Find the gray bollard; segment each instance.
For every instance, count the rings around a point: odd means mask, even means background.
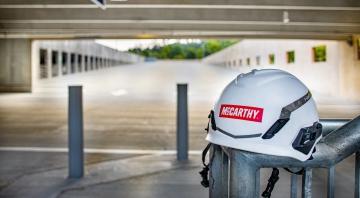
[[[356,198],[360,198],[360,153],[358,150],[355,155],[355,188],[354,197]]]
[[[69,178],[79,178],[83,177],[84,171],[84,159],[83,136],[83,118],[82,95],[82,86],[69,86],[68,122],[68,128],[69,132],[68,136],[69,158]]]
[[[187,160],[188,158],[188,114],[187,93],[187,84],[177,84],[177,159],[180,160]]]

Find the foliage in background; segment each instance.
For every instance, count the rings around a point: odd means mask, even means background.
[[[269,57],[269,64],[274,64],[275,62],[275,55],[274,54],[270,54]]]
[[[326,60],[326,46],[324,45],[320,46],[317,46],[313,48],[313,57],[315,62],[325,62]]]
[[[287,63],[294,63],[295,61],[295,51],[288,51],[287,54]]]
[[[203,41],[199,43],[188,43],[186,44],[176,43],[163,46],[155,46],[151,48],[142,49],[138,48],[129,49],[128,51],[132,53],[138,54],[143,56],[148,57],[160,59],[200,59],[214,53],[219,51],[238,42],[235,40],[206,40],[208,41]]]

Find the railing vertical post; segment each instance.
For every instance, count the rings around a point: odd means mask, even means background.
[[[222,152],[222,188],[223,188],[222,192],[222,196],[223,198],[227,198],[229,193],[229,176],[228,178],[229,172],[229,159],[227,155],[223,150]]]
[[[291,181],[290,194],[290,198],[297,198],[297,175],[295,174],[291,174]]]
[[[355,162],[355,192],[354,197],[356,198],[360,198],[360,151],[358,151],[357,153],[356,151]]]
[[[70,86],[69,88],[68,121],[68,136],[69,158],[69,178],[79,178],[83,177],[84,171],[84,162],[83,139],[83,118],[82,95],[82,86]]]
[[[256,197],[259,193],[255,191],[260,188],[256,186],[259,179],[257,179],[259,167],[255,163],[243,155],[238,151],[231,151],[230,158],[230,176],[229,174],[230,186],[229,197],[234,198],[245,198]]]
[[[312,169],[310,168],[305,168],[304,175],[303,173],[302,180],[302,198],[311,198],[312,196]]]
[[[260,168],[256,170],[255,183],[255,197],[259,197],[260,196],[259,192],[260,194],[260,187],[261,183],[260,178]]]
[[[210,165],[210,169],[209,180],[210,183],[209,188],[210,198],[221,198],[223,193],[222,174],[222,164],[223,166],[222,159],[222,150],[220,146],[213,144],[210,151],[210,158],[212,158]]]
[[[327,185],[327,198],[334,198],[335,182],[335,165],[330,167],[326,170],[328,170]]]
[[[188,105],[187,98],[188,100],[187,93],[187,84],[177,84],[177,159],[180,160],[187,160],[188,158]]]

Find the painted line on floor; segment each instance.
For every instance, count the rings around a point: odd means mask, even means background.
[[[130,149],[107,149],[89,148],[85,148],[84,151],[85,153],[96,154],[145,154],[166,155],[171,155],[176,154],[176,150],[152,150]],[[0,151],[9,151],[30,152],[45,152],[62,153],[66,153],[68,152],[68,148],[56,147],[0,147]],[[189,153],[191,155],[199,155],[203,152],[200,150],[190,150]]]

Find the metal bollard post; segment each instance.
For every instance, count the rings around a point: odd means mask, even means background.
[[[82,86],[69,86],[68,122],[68,136],[69,158],[69,178],[79,178],[83,177],[84,171],[84,164],[83,135],[83,118],[82,95]]]
[[[187,84],[177,84],[177,159],[180,160],[187,160],[188,158],[188,114],[187,93]]]
[[[358,150],[355,155],[355,190],[354,197],[356,198],[360,198],[360,153]]]

